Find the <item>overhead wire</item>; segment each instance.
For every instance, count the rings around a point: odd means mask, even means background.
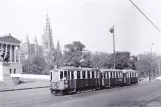
[[[160,32],[161,32],[161,30],[148,18],[138,7],[132,0],[128,0],[138,9],[149,22]]]

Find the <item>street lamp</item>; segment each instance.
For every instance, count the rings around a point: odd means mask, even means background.
[[[152,42],[151,47],[150,49],[148,46],[145,46],[149,48],[151,53],[150,58],[150,63],[149,76],[149,80],[151,75],[152,69],[152,50],[154,43],[153,44]]]
[[[113,33],[113,48],[114,60],[114,70],[115,68],[115,42],[114,29],[114,24],[112,29],[111,27],[109,31],[112,33]]]

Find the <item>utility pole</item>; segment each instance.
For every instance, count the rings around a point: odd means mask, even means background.
[[[114,60],[114,70],[115,68],[115,41],[114,30],[114,26],[113,24],[113,28],[112,28],[109,30],[112,34],[113,32],[113,48]]]

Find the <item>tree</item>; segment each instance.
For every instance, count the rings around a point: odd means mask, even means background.
[[[137,56],[134,56],[134,55],[130,57],[129,64],[129,68],[135,70],[136,70],[136,64],[138,60],[137,61]]]
[[[81,57],[79,62],[80,64],[80,66],[85,67],[91,67],[91,63],[90,59],[91,53],[90,51],[82,51],[82,57]]]
[[[46,67],[46,62],[45,64],[44,57],[41,55],[36,55],[38,54],[35,55],[30,58],[26,60],[22,63],[23,65],[23,71],[24,73],[37,74],[44,74],[44,71]]]
[[[139,55],[139,59],[137,63],[136,62],[136,67],[139,72],[140,70],[141,75],[147,77],[145,76],[156,77],[158,74],[159,76],[160,71],[159,73],[160,69],[159,71],[160,67],[160,61],[161,57],[159,56],[155,53],[154,52],[152,57],[150,53],[144,53],[146,54],[141,54]]]
[[[116,64],[115,62],[116,66],[115,64],[116,69],[125,69],[129,68],[130,52],[116,52],[115,55],[116,53],[115,57],[116,55],[116,62],[115,60]],[[113,68],[114,63],[113,58],[114,58],[114,54],[111,54],[110,56],[110,60],[109,67]]]
[[[92,54],[91,55],[91,66],[95,68],[110,68],[109,65],[110,65],[109,62],[109,56],[110,54],[102,52],[97,52]]]
[[[116,66],[115,64],[116,69],[131,69],[135,70],[136,68],[137,57],[136,56],[132,56],[131,57],[130,52],[116,52],[115,55],[116,59],[115,57],[116,62],[115,60],[116,64],[115,62]],[[108,66],[109,68],[113,68],[114,66],[114,54],[112,54],[109,56],[109,60],[107,61],[109,61]]]
[[[75,41],[71,44],[69,44],[65,45],[64,56],[64,61],[65,65],[72,66],[80,66],[80,64],[81,66],[80,61],[82,57],[82,51],[84,50],[85,46],[86,45],[84,45],[79,41]]]

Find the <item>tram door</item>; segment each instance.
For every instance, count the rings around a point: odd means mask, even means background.
[[[124,82],[125,84],[129,84],[130,82],[130,76],[128,72],[124,73],[123,72]]]
[[[124,81],[125,84],[126,82],[126,73],[123,73]]]
[[[126,75],[126,80],[127,84],[130,84],[130,75],[131,77],[130,72],[127,72]]]

